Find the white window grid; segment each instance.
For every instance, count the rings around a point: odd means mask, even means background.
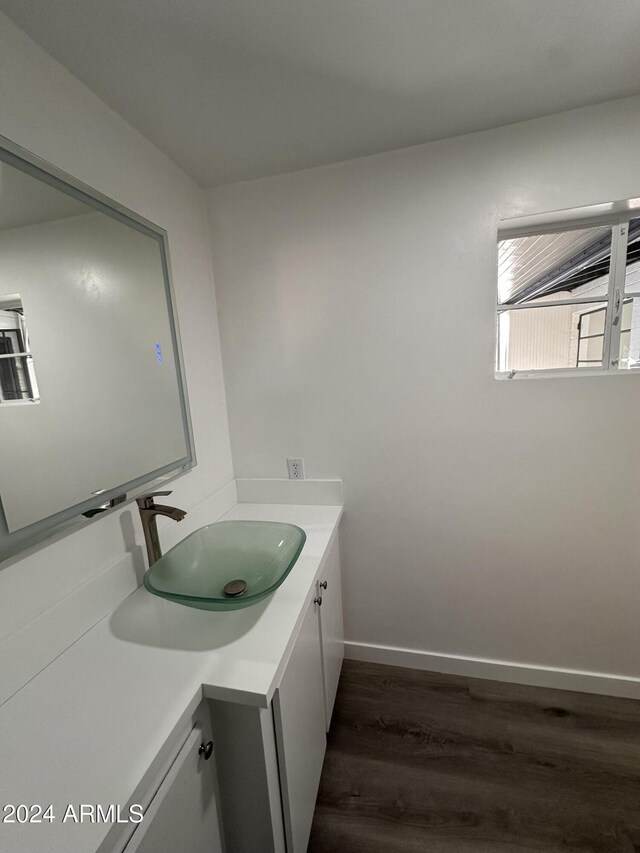
[[[621,370],[619,366],[621,319],[625,301],[635,298],[640,298],[640,276],[636,275],[632,281],[633,287],[627,290],[626,269],[628,238],[630,218],[613,224],[611,230],[611,248],[602,362],[601,366],[587,367],[583,366],[521,370],[500,370],[500,316],[505,312],[551,308],[555,306],[602,304],[604,295],[578,297],[510,304],[497,302],[496,346],[496,377],[502,379],[519,379],[540,376],[559,377],[566,376],[621,375],[640,374],[640,369]],[[564,222],[561,231],[572,230]],[[589,224],[583,221],[581,227]]]

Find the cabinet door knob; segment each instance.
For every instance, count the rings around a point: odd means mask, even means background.
[[[314,597],[313,603],[318,605],[319,606],[323,605],[322,604],[322,597],[321,595],[315,598]]]
[[[209,741],[209,742],[201,744],[199,750],[199,755],[203,755],[205,760],[209,760],[211,758],[213,751],[213,741]]]
[[[320,588],[322,588],[325,590],[327,589],[328,583],[326,580],[324,581],[319,583]]]

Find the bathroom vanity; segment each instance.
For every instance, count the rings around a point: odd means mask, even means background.
[[[307,537],[302,553],[283,584],[268,598],[254,606],[228,612],[207,612],[169,602],[139,588],[0,707],[1,762],[0,799],[1,803],[52,806],[53,821],[0,824],[0,849],[20,853],[122,853],[169,853],[174,851],[244,853],[302,853],[306,850],[343,654],[342,611],[338,531],[342,507],[239,503],[222,518],[284,522],[301,526]],[[62,821],[69,805],[94,807],[83,822]],[[120,823],[95,819],[111,805],[119,806]]]
[[[183,508],[155,506],[152,493],[166,495],[165,482],[195,466],[195,455],[165,230],[0,136],[0,176],[3,210],[1,269],[6,292],[0,293],[0,406],[3,416],[0,563],[15,561],[52,538],[78,533],[137,497],[153,568],[140,587],[142,558],[125,508],[120,517],[126,551],[115,564],[79,589],[15,631],[0,642],[0,852],[25,853],[175,853],[179,848],[194,853],[301,853],[306,849],[343,653],[338,531],[341,498],[328,505],[235,502],[238,483],[230,482],[209,498],[219,509],[210,516],[192,505],[177,537],[191,541],[162,558],[154,518],[161,511],[177,522],[186,517]],[[224,552],[232,541],[240,573],[203,599],[202,582],[210,583],[212,540]],[[57,582],[43,573],[43,602]],[[272,548],[287,556],[284,566],[272,565]],[[224,595],[247,595],[232,611]],[[263,544],[252,550],[251,535]]]

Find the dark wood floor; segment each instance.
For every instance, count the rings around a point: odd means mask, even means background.
[[[640,701],[536,688],[346,661],[343,669],[310,840],[309,853],[415,853],[517,853],[523,851],[602,853],[632,853],[640,851]]]

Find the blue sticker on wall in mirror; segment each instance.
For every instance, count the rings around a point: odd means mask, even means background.
[[[161,346],[160,342],[156,342],[155,344],[155,348],[156,360],[158,364],[162,364],[163,363],[163,359]]]

